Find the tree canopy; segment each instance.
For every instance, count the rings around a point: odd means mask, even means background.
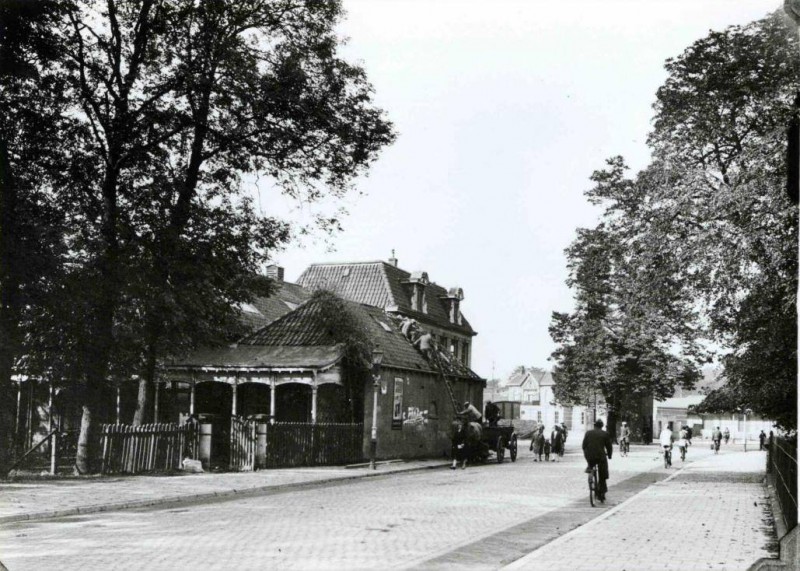
[[[565,324],[578,320],[585,331],[588,309],[585,290],[591,293],[594,304],[607,289],[611,307],[624,323],[641,325],[641,336],[634,347],[650,347],[650,351],[628,351],[639,368],[678,359],[676,381],[690,381],[705,359],[721,358],[734,400],[788,427],[794,427],[796,416],[797,209],[785,194],[785,130],[793,110],[792,104],[800,85],[800,63],[796,33],[780,13],[752,23],[709,34],[666,63],[668,78],[656,94],[654,128],[648,139],[653,161],[639,173],[629,177],[623,158],[610,158],[606,169],[595,173],[588,198],[605,208],[599,229],[579,231],[578,241],[568,250],[571,286],[576,289],[576,313],[555,315],[552,328],[556,342],[557,380],[566,387],[581,382],[570,352],[593,352],[580,374],[616,362],[596,347],[606,348],[616,328],[597,325],[583,338],[564,336]],[[662,398],[671,392],[668,384],[653,378],[640,385]],[[591,249],[600,249],[609,262],[591,262]]]
[[[243,179],[254,174],[299,200],[314,201],[326,196],[343,197],[394,137],[392,125],[372,100],[372,89],[362,68],[340,57],[337,26],[343,15],[340,2],[183,0],[97,1],[46,3],[52,63],[51,83],[38,82],[44,113],[69,119],[47,125],[40,138],[47,134],[66,168],[42,174],[20,158],[22,148],[39,148],[33,132],[23,141],[12,141],[13,170],[36,181],[59,214],[58,242],[64,246],[63,260],[48,272],[60,277],[62,304],[44,310],[32,363],[48,355],[48,365],[83,386],[83,417],[77,467],[87,471],[93,415],[102,414],[97,402],[108,377],[138,374],[151,382],[159,361],[199,344],[237,336],[237,305],[269,290],[269,284],[257,277],[259,267],[290,238],[290,226],[255,207]],[[23,1],[9,7],[29,27],[37,25]],[[38,216],[30,225],[40,231],[56,227],[45,216]],[[29,58],[32,69],[41,75],[49,59]],[[18,74],[0,86],[5,92],[19,82]]]

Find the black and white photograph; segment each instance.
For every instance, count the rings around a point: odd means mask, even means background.
[[[798,222],[800,195],[800,0],[0,0],[0,571],[94,570],[479,571],[800,571],[798,516]]]

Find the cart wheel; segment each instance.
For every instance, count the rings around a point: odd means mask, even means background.
[[[504,437],[500,436],[497,441],[496,454],[498,463],[502,463],[504,459],[505,453],[505,442]]]
[[[514,462],[516,461],[518,448],[517,436],[513,434],[511,443],[509,447],[511,461]]]

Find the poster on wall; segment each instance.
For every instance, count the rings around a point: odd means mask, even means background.
[[[403,395],[404,379],[397,377],[394,380],[394,393],[392,415],[392,422],[391,426],[393,430],[397,430],[402,429],[403,419]]]

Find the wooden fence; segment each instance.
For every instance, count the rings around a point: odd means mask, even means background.
[[[184,457],[197,458],[197,428],[195,423],[177,424],[164,424],[158,423],[138,426],[122,425],[101,425],[102,463],[101,471],[106,474],[123,473],[138,473],[156,471],[165,471],[179,469]]]
[[[324,423],[320,424],[304,423],[275,423],[267,426],[265,468],[325,465],[340,465],[359,461],[363,459],[363,424],[344,424]]]
[[[791,530],[797,525],[798,515],[797,481],[798,477],[797,460],[797,441],[796,437],[792,440],[784,438],[775,438],[768,451],[767,472],[771,476],[786,524],[787,530]]]
[[[257,423],[253,420],[245,420],[237,416],[231,417],[230,440],[230,456],[229,465],[232,470],[254,470],[256,466],[256,433]]]
[[[233,470],[346,464],[363,460],[363,424],[267,423],[233,416],[230,420],[229,440],[225,429],[226,448],[229,441],[228,467]],[[167,471],[180,468],[181,462],[186,457],[198,459],[200,432],[197,421],[184,424],[152,424],[139,426],[121,425],[105,425],[101,426],[102,474],[125,473],[131,474],[156,471]]]

